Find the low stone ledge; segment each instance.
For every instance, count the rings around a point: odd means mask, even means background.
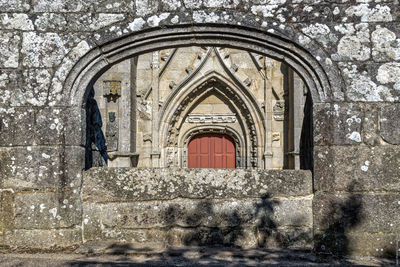
[[[4,246],[23,248],[35,249],[42,250],[60,248],[65,248],[72,247],[78,245],[82,243],[82,231],[79,229],[65,229],[43,230],[30,230],[18,229],[20,230],[6,231],[4,239]]]
[[[93,168],[88,171],[84,172],[82,192],[83,202],[115,202],[157,200],[165,200],[179,198],[205,199],[244,198],[260,198],[280,196],[304,196],[312,194],[312,177],[310,171],[290,170],[256,170],[234,169],[194,169],[172,168]]]
[[[173,228],[135,229],[126,229],[119,231],[112,229],[105,229],[96,235],[94,239],[87,239],[85,234],[85,240],[93,240],[112,241],[116,243],[125,242],[129,242],[135,244],[146,244],[157,245],[162,247],[175,246],[193,246],[216,245],[220,245],[237,246],[243,248],[253,248],[257,247],[274,248],[281,248],[285,247],[294,248],[301,248],[303,249],[312,248],[312,228],[301,228],[285,230],[275,230],[250,227],[228,228],[208,228],[204,227],[188,228],[171,227]]]
[[[157,201],[135,202],[130,203],[84,204],[83,212],[86,224],[90,222],[92,225],[100,222],[105,227],[117,229],[131,229],[171,227],[175,226],[184,227],[233,227],[250,226],[269,227],[273,228],[284,227],[312,227],[312,199],[308,197],[306,198],[279,200],[274,199],[220,200],[200,200],[180,199],[169,201]]]

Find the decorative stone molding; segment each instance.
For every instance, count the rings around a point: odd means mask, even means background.
[[[103,86],[103,96],[108,99],[106,100],[109,102],[113,101],[114,103],[120,96],[121,98],[121,81],[104,81]]]
[[[174,89],[175,88],[177,84],[173,81],[172,80],[169,84],[169,88],[172,89]]]
[[[233,72],[237,72],[238,70],[238,66],[236,64],[232,64],[231,69]]]
[[[250,86],[252,82],[251,79],[247,78],[242,82],[247,86]]]
[[[189,114],[186,119],[186,122],[191,123],[233,123],[237,121],[236,114],[232,113],[233,114]]]
[[[284,119],[284,113],[285,101],[283,100],[277,100],[273,108],[273,116],[274,120],[279,121],[283,121]]]
[[[188,66],[185,70],[187,74],[188,74],[192,73],[194,69],[192,68],[194,67]]]

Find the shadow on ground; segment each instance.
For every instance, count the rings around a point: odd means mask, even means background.
[[[78,267],[83,266],[388,266],[393,262],[369,258],[359,259],[349,259],[330,257],[319,257],[311,251],[290,249],[243,249],[228,247],[216,246],[175,248],[157,249],[149,247],[135,248],[130,245],[114,243],[107,248],[107,254],[97,255],[88,255],[82,256],[72,261],[67,262],[68,266]]]

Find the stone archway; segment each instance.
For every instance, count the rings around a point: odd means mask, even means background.
[[[178,94],[167,103],[160,119],[160,143],[163,149],[161,153],[165,166],[183,166],[176,160],[171,159],[179,159],[179,141],[181,128],[190,111],[203,96],[214,92],[225,98],[227,102],[235,111],[238,122],[241,126],[241,134],[244,138],[247,147],[246,152],[241,158],[244,162],[239,166],[248,167],[257,167],[262,158],[261,151],[262,151],[264,124],[263,126],[264,119],[262,114],[257,112],[257,104],[248,99],[232,84],[231,84],[218,73],[211,73],[200,80],[195,82],[195,86],[190,86]],[[214,125],[209,124],[208,127],[213,130]]]

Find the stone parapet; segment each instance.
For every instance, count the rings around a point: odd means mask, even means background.
[[[94,168],[84,173],[82,194],[83,202],[83,220],[84,240],[110,240],[137,242],[157,242],[166,245],[195,245],[216,244],[235,245],[246,247],[268,246],[277,247],[312,247],[312,179],[310,171],[293,171],[221,169],[162,169]]]
[[[212,199],[237,198],[257,198],[281,196],[285,197],[294,196],[306,196],[312,194],[312,179],[310,171],[288,170],[277,170],[211,169],[154,168],[139,168],[135,169],[125,168],[93,168],[84,173],[82,193],[83,200],[87,202],[102,202],[164,200],[179,198]]]

